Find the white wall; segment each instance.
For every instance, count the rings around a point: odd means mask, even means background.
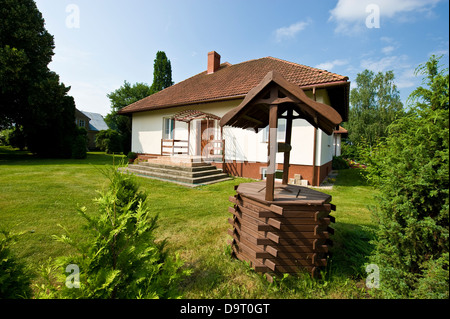
[[[160,154],[164,117],[169,117],[183,110],[194,109],[214,114],[221,117],[233,108],[239,105],[242,100],[234,100],[173,108],[133,114],[132,138],[132,150],[137,153]],[[226,160],[257,162],[267,162],[267,144],[263,140],[263,132],[256,133],[252,130],[245,130],[237,128],[224,127],[223,131],[226,145]],[[314,128],[307,121],[299,119],[293,121],[291,164],[306,165],[313,165]],[[333,142],[333,137],[325,134],[321,130],[317,130],[317,142],[316,165],[320,166],[332,160]],[[199,155],[199,147],[200,121],[192,121],[191,125],[190,140],[190,154]],[[187,123],[175,122],[175,139],[188,140]],[[316,101],[329,104],[329,100],[326,90],[316,90]],[[278,163],[283,163],[283,153],[278,153],[277,158]],[[216,137],[219,137],[220,127],[215,127]],[[312,93],[305,92],[311,97]]]

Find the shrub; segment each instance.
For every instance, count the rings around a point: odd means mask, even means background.
[[[18,261],[10,249],[11,244],[15,241],[17,235],[13,235],[9,232],[4,230],[0,230],[0,299],[5,299],[28,298],[31,294],[31,290],[30,286],[31,282],[31,277],[24,264]]]
[[[137,154],[133,152],[129,152],[127,155],[128,159],[129,159],[133,160],[137,158],[138,156]]]
[[[368,177],[380,191],[378,198],[379,206],[374,212],[374,216],[379,226],[372,261],[380,267],[380,283],[387,296],[402,297],[418,296],[423,297],[431,297],[430,290],[431,285],[438,287],[438,295],[448,298],[448,281],[449,277],[448,266],[449,236],[449,121],[448,92],[449,82],[448,71],[438,71],[438,61],[433,56],[425,66],[420,68],[427,77],[429,89],[419,87],[412,93],[412,97],[420,99],[411,109],[410,113],[389,126],[389,134],[385,141],[366,153],[366,158]],[[446,290],[441,287],[447,287],[446,293],[440,293]]]
[[[334,156],[332,162],[332,169],[335,170],[348,169],[349,167],[349,165],[345,159],[341,156]]]
[[[76,131],[76,133],[73,144],[72,145],[72,158],[77,159],[85,159],[87,156],[87,131],[86,129],[82,127],[78,127]]]
[[[26,146],[26,142],[25,133],[24,133],[22,128],[20,127],[14,127],[14,128],[7,130],[4,131],[4,136],[5,144],[11,146],[15,148],[19,148],[20,150],[24,150]]]
[[[66,298],[124,299],[139,298],[179,298],[178,283],[189,271],[182,269],[183,263],[176,255],[171,257],[165,247],[166,240],[158,241],[155,237],[154,232],[157,227],[158,217],[153,215],[150,211],[147,204],[147,195],[140,192],[134,176],[118,172],[117,168],[113,167],[105,172],[111,182],[109,188],[96,200],[99,210],[99,214],[90,215],[84,207],[79,210],[80,215],[86,220],[85,230],[91,234],[90,240],[77,240],[65,235],[55,238],[60,241],[71,245],[78,251],[77,255],[59,258],[49,267],[43,269],[44,277],[47,281],[47,285],[39,288],[39,297]],[[65,270],[68,265],[76,265],[80,269],[79,288],[69,288],[64,285]],[[54,278],[50,275],[57,268],[61,269],[58,275]],[[58,289],[58,285],[63,288]]]
[[[96,137],[96,147],[97,147],[101,150],[106,152],[109,154],[114,153],[118,153],[122,152],[122,142],[120,134],[117,131],[110,129],[106,130],[104,130],[99,132]]]

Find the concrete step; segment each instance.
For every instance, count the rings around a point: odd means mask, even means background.
[[[148,177],[152,178],[152,177],[163,180],[172,181],[180,183],[193,185],[208,184],[221,181],[231,179],[228,175],[219,170],[214,167],[213,166],[214,170],[210,170],[201,172],[190,172],[191,175],[187,174],[188,172],[178,170],[162,169],[157,169],[148,167],[145,165],[129,165],[129,167],[122,170],[141,176]]]
[[[200,165],[191,167],[187,166],[180,166],[163,164],[144,162],[137,164],[130,164],[129,166],[133,167],[134,165],[138,165],[153,168],[159,168],[164,169],[177,170],[191,172],[198,172],[203,171],[214,170],[217,168],[216,167],[210,164],[206,163],[197,163]]]
[[[182,169],[175,167],[170,166],[158,167],[151,165],[128,165],[129,169],[134,170],[138,170],[150,172],[159,174],[163,174],[177,176],[191,177],[194,178],[218,174],[218,170],[213,166],[209,167],[205,167],[205,169],[201,170],[192,170],[192,168]]]

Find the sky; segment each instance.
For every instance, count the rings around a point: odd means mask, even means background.
[[[49,67],[59,75],[62,82],[71,88],[69,95],[73,96],[79,110],[98,113],[105,115],[111,112],[110,102],[106,95],[121,87],[125,81],[132,83],[142,82],[151,85],[153,81],[153,65],[157,51],[164,51],[171,62],[173,82],[178,83],[207,69],[207,53],[214,50],[221,55],[221,61],[235,64],[250,60],[269,56],[325,70],[349,77],[353,89],[357,74],[367,69],[377,72],[394,71],[396,83],[405,106],[409,95],[422,81],[422,76],[415,76],[415,69],[432,55],[442,55],[441,64],[447,68],[449,64],[449,0],[325,0],[316,1],[298,0],[132,0],[35,0],[46,22],[46,28],[55,38],[55,54]]]

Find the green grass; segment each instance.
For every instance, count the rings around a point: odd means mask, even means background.
[[[230,257],[227,229],[232,228],[226,221],[231,216],[226,209],[230,204],[228,197],[234,194],[234,186],[248,180],[239,178],[229,181],[193,189],[161,181],[140,178],[141,187],[149,193],[151,210],[159,216],[159,227],[157,231],[159,238],[167,238],[171,250],[180,254],[193,274],[179,287],[186,298],[364,298],[371,297],[364,288],[365,275],[363,266],[371,249],[369,240],[372,236],[374,225],[370,218],[369,206],[374,204],[373,196],[374,190],[365,184],[358,170],[343,170],[339,174],[333,190],[322,190],[332,195],[338,210],[331,215],[336,216],[334,243],[329,264],[322,280],[313,280],[308,277],[279,279],[275,284],[271,284],[244,263]],[[63,225],[71,232],[79,234],[84,221],[77,214],[77,207],[85,206],[90,213],[96,214],[96,207],[93,201],[98,191],[107,186],[107,180],[100,171],[103,166],[119,162],[119,158],[101,153],[89,153],[86,160],[56,160],[36,158],[26,153],[0,146],[0,226],[24,233],[13,247],[16,254],[33,270],[50,257],[72,254],[71,248],[53,240],[51,235],[60,235],[64,232],[57,224]]]

